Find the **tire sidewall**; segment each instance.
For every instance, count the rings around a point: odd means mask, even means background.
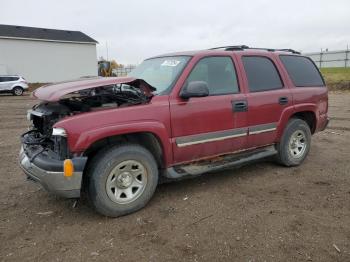
[[[279,146],[279,156],[280,160],[284,165],[289,166],[295,166],[299,165],[304,161],[308,154],[310,150],[311,144],[311,132],[309,127],[307,123],[304,121],[300,119],[293,119],[289,121],[285,130],[282,137],[281,142]],[[306,147],[303,154],[299,157],[294,157],[290,152],[289,147],[289,143],[292,135],[299,130],[300,130],[305,134],[306,146]]]
[[[158,183],[158,169],[155,161],[150,152],[140,146],[134,145],[127,145],[123,146],[114,147],[100,155],[92,168],[92,171],[88,186],[89,196],[92,203],[97,211],[105,215],[114,217],[128,214],[136,211],[144,207],[151,198],[155,190]],[[147,174],[147,183],[142,194],[136,199],[130,203],[124,204],[119,204],[111,200],[107,194],[106,187],[106,182],[109,175],[115,166],[126,160],[135,160],[141,163],[145,167]]]
[[[16,86],[18,87],[14,87],[13,90],[13,95],[18,96],[24,95],[23,94],[24,91],[23,88]],[[20,94],[16,94],[16,90],[21,90],[21,93]]]

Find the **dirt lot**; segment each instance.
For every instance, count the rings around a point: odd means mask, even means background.
[[[46,193],[36,185],[26,181],[16,161],[19,149],[19,135],[26,130],[27,124],[25,117],[26,110],[35,102],[28,97],[0,96],[0,261],[86,261],[91,260],[108,261],[350,261],[350,93],[332,93],[330,97],[330,115],[333,120],[329,129],[314,136],[310,155],[302,166],[294,168],[285,168],[267,161],[250,165],[240,169],[211,174],[197,179],[161,185],[149,205],[135,214],[115,219],[102,217],[93,212],[83,199],[74,209],[72,200],[59,199]]]

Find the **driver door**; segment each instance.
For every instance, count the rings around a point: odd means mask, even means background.
[[[239,150],[245,147],[247,140],[247,132],[246,123],[247,112],[243,110],[235,111],[235,105],[240,102],[246,101],[245,95],[240,93],[238,83],[236,71],[232,57],[228,56],[212,56],[202,58],[194,65],[185,82],[185,85],[192,81],[203,81],[207,82],[209,89],[209,96],[203,97],[193,97],[185,100],[179,97],[170,99],[170,103],[172,134],[174,141],[173,148],[174,162],[178,163],[191,161],[231,152]]]

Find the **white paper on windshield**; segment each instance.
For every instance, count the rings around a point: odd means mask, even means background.
[[[170,66],[174,67],[178,65],[181,61],[177,60],[166,60],[160,65],[163,66]]]

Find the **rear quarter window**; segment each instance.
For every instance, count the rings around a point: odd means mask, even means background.
[[[285,55],[280,55],[280,58],[290,77],[296,87],[301,87],[324,86],[325,84],[323,79],[314,63],[310,59],[306,57],[299,56]]]

